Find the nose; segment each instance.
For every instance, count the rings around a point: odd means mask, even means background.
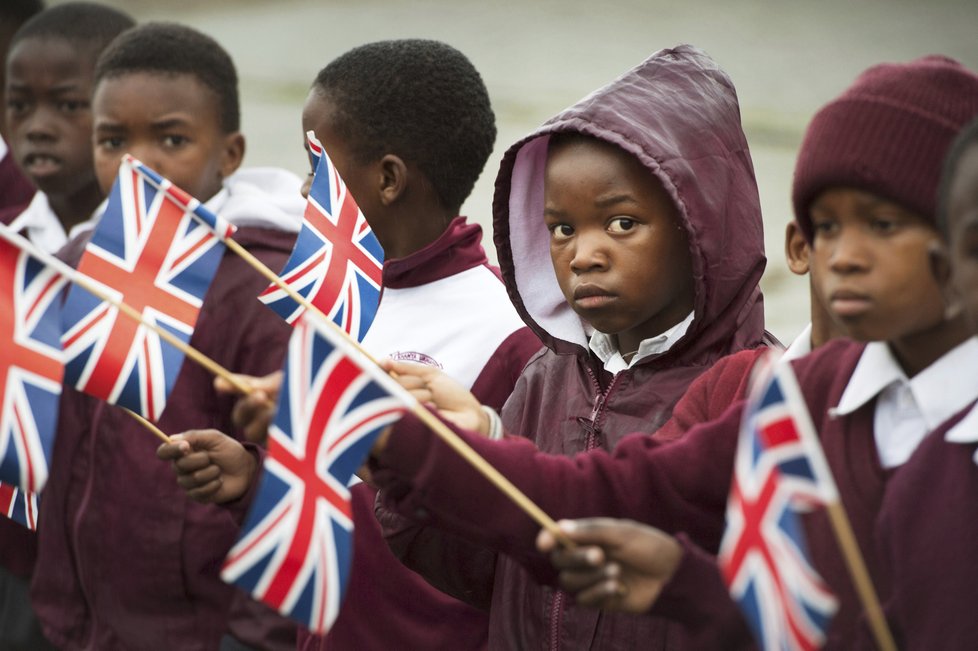
[[[24,126],[24,132],[29,141],[35,142],[55,139],[57,135],[57,129],[55,117],[52,111],[42,106],[35,109],[25,121]]]
[[[165,178],[169,178],[164,162],[158,154],[158,149],[146,143],[135,141],[130,141],[125,148],[124,152],[129,154],[151,169]],[[120,154],[120,161],[122,157]]]
[[[608,258],[603,236],[599,233],[579,232],[575,235],[573,256],[570,263],[571,269],[574,273],[579,274],[589,271],[601,270],[607,268]]]
[[[865,235],[857,228],[848,228],[843,230],[831,245],[832,247],[829,259],[830,268],[835,272],[840,274],[860,272],[866,270],[870,263],[871,253]]]
[[[309,199],[308,198],[310,191],[313,178],[313,174],[308,174],[305,179],[300,189],[301,196],[305,199]]]

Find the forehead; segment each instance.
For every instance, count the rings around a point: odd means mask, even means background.
[[[187,73],[167,73],[138,71],[118,74],[101,79],[94,90],[93,101],[93,113],[95,121],[108,121],[133,124],[158,121],[170,117],[177,117],[188,123],[220,129],[219,97],[194,75]]]
[[[88,87],[91,83],[95,65],[94,54],[91,49],[71,42],[65,39],[53,37],[27,38],[16,43],[10,51],[6,64],[7,80],[8,85],[31,86],[47,86],[71,82]]]

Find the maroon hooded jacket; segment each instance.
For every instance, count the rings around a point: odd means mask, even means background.
[[[235,509],[193,503],[176,483],[171,466],[156,459],[157,440],[123,410],[65,387],[49,477],[40,504],[37,562],[30,595],[45,635],[60,649],[149,649],[214,650],[228,627],[229,608],[238,592],[219,578],[220,567],[238,532]],[[237,255],[226,253],[206,296],[190,344],[227,369],[261,376],[280,368],[291,328],[255,298],[268,284]],[[235,397],[215,393],[212,374],[188,360],[182,367],[158,426],[166,433],[206,428],[235,433],[230,417]],[[234,238],[272,269],[284,267],[296,234],[243,225]],[[84,243],[75,238],[62,253],[76,261]]]
[[[764,266],[761,215],[752,164],[742,128],[735,90],[727,75],[703,52],[687,45],[662,51],[546,123],[540,130],[511,147],[503,159],[494,200],[495,240],[506,288],[525,322],[548,346],[530,361],[501,413],[506,431],[526,436],[543,454],[569,455],[596,448],[613,449],[622,435],[629,432],[653,433],[670,418],[674,406],[692,381],[723,356],[764,343],[762,300],[758,285]],[[650,356],[612,377],[586,346],[590,328],[572,311],[559,288],[549,256],[549,233],[543,221],[543,176],[550,133],[579,132],[612,143],[634,156],[660,181],[675,202],[689,236],[695,288],[694,319],[686,334],[667,352]],[[682,640],[682,631],[657,618],[617,615],[574,606],[564,595],[536,582],[513,558],[500,555],[492,566],[479,559],[489,576],[478,576],[471,548],[430,533],[392,531],[391,544],[409,566],[424,569],[427,579],[461,597],[466,588],[473,603],[484,603],[490,596],[479,593],[491,584],[490,647],[496,649],[617,648],[639,640],[649,649],[677,648]],[[458,481],[417,485],[417,500],[405,494],[405,485],[379,471],[377,481],[391,480],[386,498],[394,509],[423,522],[426,497],[452,491]],[[471,478],[471,482],[496,497],[495,490]],[[480,543],[494,545],[495,536],[479,536]],[[466,508],[482,513],[481,505],[473,503]],[[456,519],[443,510],[440,515],[450,521]],[[564,497],[556,492],[548,496],[559,501]]]

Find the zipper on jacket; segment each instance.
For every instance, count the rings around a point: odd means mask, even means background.
[[[102,420],[104,403],[99,403],[92,412],[90,424],[92,424],[89,434],[89,471],[87,475],[78,509],[73,521],[71,541],[78,580],[78,587],[89,613],[90,629],[87,642],[82,647],[86,649],[96,649],[98,621],[93,601],[86,588],[86,581],[85,572],[82,572],[80,558],[82,549],[79,545],[79,531],[90,501],[94,480],[95,457],[98,441],[96,440],[98,428],[94,425]]]
[[[602,391],[600,384],[589,366],[584,367],[596,393],[589,419],[578,418],[579,424],[586,429],[585,452],[594,449],[597,443],[598,421],[619,378],[624,374],[620,372],[613,377],[606,390]],[[550,611],[550,651],[559,651],[560,645],[559,631],[562,618],[564,602],[566,593],[561,590],[555,589]]]

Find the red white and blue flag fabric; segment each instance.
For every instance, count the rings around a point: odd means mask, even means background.
[[[63,357],[60,341],[60,314],[65,280],[60,274],[19,248],[3,240],[0,244],[0,390],[3,403],[0,424],[0,481],[33,492],[40,491],[46,481],[57,419],[63,372]]]
[[[313,133],[307,133],[310,154],[315,170],[301,229],[290,257],[280,276],[286,284],[357,340],[362,341],[374,318],[379,304],[384,254],[380,245],[355,201],[332,163]],[[273,283],[258,298],[289,323],[293,323],[304,308],[284,290]]]
[[[0,511],[7,517],[32,530],[36,530],[37,526],[38,503],[37,494],[30,491],[25,491],[6,483],[0,482]]]
[[[817,649],[822,645],[829,622],[837,607],[836,599],[810,564],[800,515],[816,506],[838,501],[837,491],[791,366],[786,362],[768,364],[756,383],[746,406],[735,460],[733,481],[727,509],[727,528],[721,544],[718,560],[731,594],[739,604],[761,647],[766,650]]]
[[[105,209],[77,269],[109,294],[136,310],[147,320],[188,343],[206,293],[226,247],[221,242],[233,233],[234,227],[217,217],[197,201],[128,155],[122,163]],[[77,285],[71,288],[63,313],[63,344],[66,356],[65,381],[90,394],[136,412],[153,421],[159,419],[183,361],[183,353],[162,339],[159,335]]]
[[[270,431],[263,475],[242,533],[226,559],[221,577],[319,634],[326,631],[337,616],[349,576],[352,550],[352,510],[348,486],[382,428],[397,420],[413,398],[327,325],[305,315],[296,322],[289,347],[277,413]]]

